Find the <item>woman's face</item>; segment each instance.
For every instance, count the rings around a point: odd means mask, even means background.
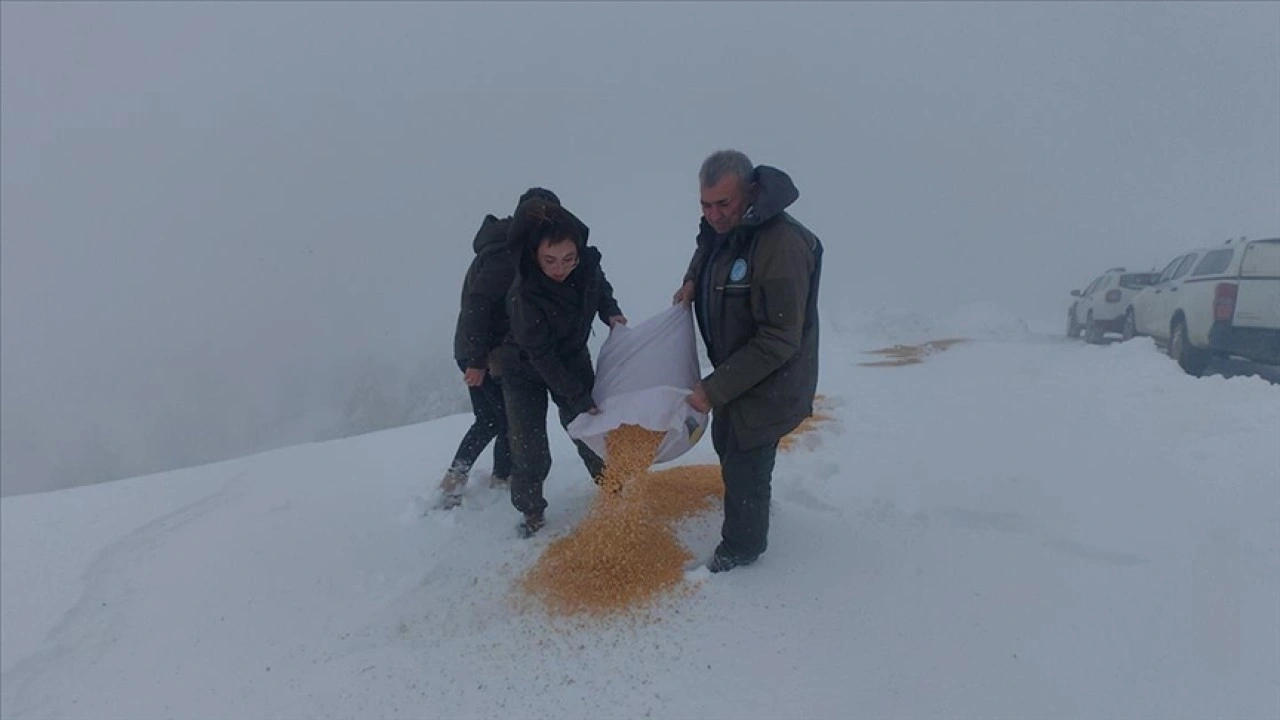
[[[576,244],[571,238],[565,237],[557,240],[545,239],[541,241],[537,249],[537,258],[540,269],[549,278],[558,283],[562,283],[576,267],[579,261],[579,256]]]

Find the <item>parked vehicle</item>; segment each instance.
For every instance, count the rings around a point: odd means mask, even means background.
[[[1068,308],[1067,335],[1075,339],[1083,332],[1087,343],[1101,343],[1106,333],[1124,334],[1127,311],[1140,290],[1154,282],[1156,273],[1131,273],[1120,267],[1107,270],[1084,290],[1073,290],[1071,295],[1078,299]],[[1133,335],[1126,334],[1125,340]]]
[[[1170,262],[1152,285],[1142,290],[1133,303],[1132,318],[1126,318],[1136,333],[1153,337],[1184,370],[1194,375],[1201,375],[1215,356],[1237,356],[1261,363],[1280,364],[1280,238],[1231,242],[1226,245],[1199,249],[1182,254]]]

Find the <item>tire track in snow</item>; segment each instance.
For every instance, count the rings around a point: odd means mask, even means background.
[[[132,594],[129,581],[130,571],[140,565],[144,555],[160,545],[165,536],[242,497],[247,490],[247,470],[232,477],[213,493],[149,521],[101,550],[81,575],[82,592],[76,603],[66,611],[44,638],[43,649],[17,662],[11,670],[0,676],[0,702],[6,717],[65,717],[67,709],[67,695],[71,695],[70,704],[77,704],[74,688],[69,692],[60,678],[81,676],[83,670],[93,666],[117,640],[125,612]],[[95,712],[87,707],[85,713],[91,716]]]

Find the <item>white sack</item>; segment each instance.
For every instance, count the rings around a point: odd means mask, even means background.
[[[621,326],[611,331],[599,353],[593,395],[600,415],[581,414],[568,425],[569,436],[582,441],[608,463],[605,439],[608,432],[626,423],[665,433],[655,460],[660,463],[675,459],[693,447],[701,437],[708,421],[708,415],[695,410],[685,401],[701,378],[691,308],[675,305],[635,326]]]

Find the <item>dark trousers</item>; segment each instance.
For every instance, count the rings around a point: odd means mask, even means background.
[[[778,441],[747,450],[741,449],[728,418],[716,413],[712,425],[712,442],[720,459],[724,488],[724,518],[722,526],[722,541],[716,553],[744,559],[753,559],[766,551],[767,545],[772,476],[778,447]]]
[[[463,438],[454,457],[453,469],[469,473],[474,464],[489,443],[494,441],[493,475],[502,478],[510,477],[512,463],[504,395],[501,382],[487,372],[481,386],[468,388],[475,420]]]
[[[561,427],[567,426],[573,419],[563,408],[563,399],[552,395],[541,378],[530,372],[505,372],[503,379],[512,457],[512,470],[510,486],[512,505],[522,513],[542,513],[548,505],[543,495],[543,485],[552,465],[547,429],[548,396],[557,405]],[[598,478],[604,471],[604,461],[582,442],[574,440],[578,453],[592,478]]]

